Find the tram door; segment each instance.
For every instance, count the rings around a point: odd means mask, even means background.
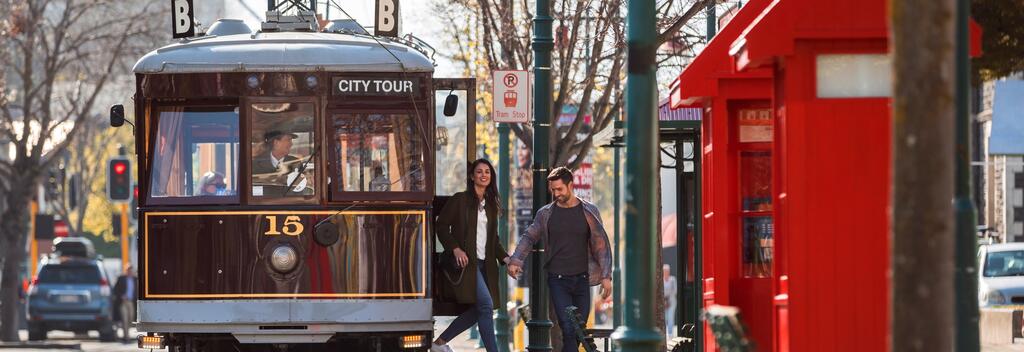
[[[469,161],[476,159],[476,98],[475,94],[476,83],[474,78],[440,78],[434,80],[435,122],[435,196],[433,202],[433,213],[436,218],[445,203],[453,194],[465,190],[467,165]],[[440,242],[434,237],[433,265],[435,269],[432,276],[433,311],[435,316],[452,316],[460,314],[466,309],[455,303],[454,297],[450,291],[451,284],[445,280],[450,280],[437,266],[439,255],[444,249]],[[454,109],[448,102],[452,99],[458,99]]]

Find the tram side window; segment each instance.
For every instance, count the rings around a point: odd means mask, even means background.
[[[163,106],[156,108],[157,120],[157,132],[154,140],[150,190],[150,200],[158,204],[191,203],[237,203],[239,131],[239,115],[237,107],[197,107]]]
[[[424,170],[425,131],[419,119],[411,115],[398,113],[390,114],[368,113],[370,114],[338,114],[333,117],[332,154],[333,178],[338,181],[333,181],[332,190],[342,192],[419,192],[426,191],[426,176]]]
[[[314,130],[314,103],[306,103],[285,102],[283,103],[252,103],[251,125],[252,157],[252,196],[258,198],[302,197],[307,198],[315,195],[315,161],[317,153]]]

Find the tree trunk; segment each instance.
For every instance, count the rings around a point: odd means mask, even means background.
[[[0,282],[0,322],[0,341],[9,342],[19,341],[18,328],[19,319],[18,312],[21,266],[26,260],[25,248],[27,237],[29,218],[28,210],[32,192],[28,191],[33,188],[21,185],[17,182],[11,183],[20,187],[12,187],[11,192],[6,195],[8,207],[0,217],[0,233],[9,245],[3,249],[4,260],[2,270],[3,276]]]
[[[891,2],[894,92],[893,113],[892,270],[892,351],[953,351],[954,321],[953,265],[954,259],[953,170],[954,84],[954,0],[906,0]]]

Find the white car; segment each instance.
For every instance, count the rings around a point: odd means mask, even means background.
[[[982,246],[979,251],[981,273],[979,283],[979,306],[986,307],[1004,305],[1024,305],[1024,243],[1005,243]]]

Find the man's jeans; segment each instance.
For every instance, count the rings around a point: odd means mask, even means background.
[[[497,352],[497,347],[493,316],[494,311],[492,299],[486,282],[483,274],[484,260],[479,260],[477,265],[476,290],[476,304],[453,320],[453,321],[439,337],[448,343],[455,337],[477,323],[481,338],[487,352]]]
[[[566,311],[567,306],[576,306],[584,322],[588,321],[591,300],[590,293],[590,288],[588,284],[589,277],[586,273],[572,276],[548,274],[548,282],[552,303],[555,308],[563,338],[563,352],[577,352],[580,341],[577,340],[573,324]]]

